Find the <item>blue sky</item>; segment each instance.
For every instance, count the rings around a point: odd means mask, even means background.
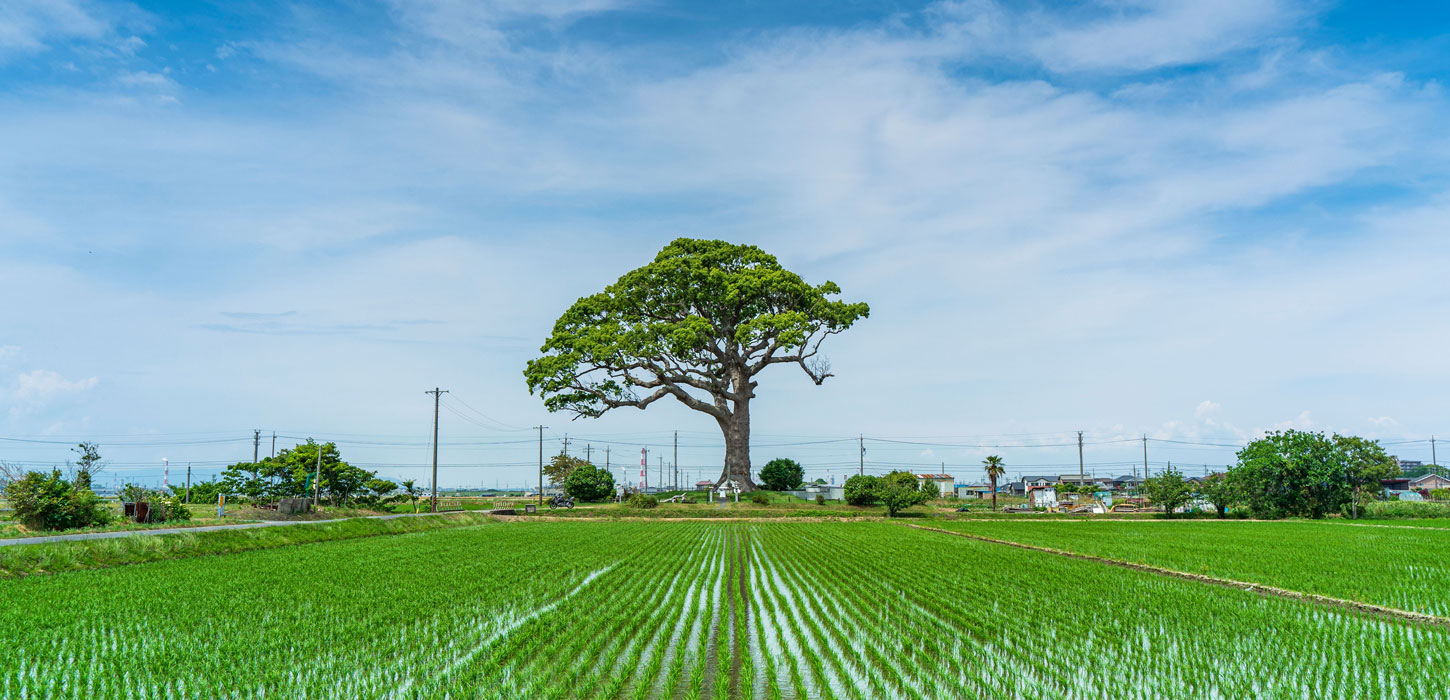
[[[1406,458],[1429,458],[1429,435],[1448,435],[1450,315],[1446,76],[1450,55],[1450,8],[1436,3],[1113,0],[1069,4],[1006,2],[683,3],[571,0],[534,2],[144,3],[20,0],[0,6],[0,349],[0,460],[36,465],[66,459],[65,442],[92,437],[113,461],[113,479],[158,480],[161,457],[203,468],[250,457],[251,430],[342,440],[345,456],[399,477],[422,474],[435,384],[451,390],[441,444],[445,484],[523,483],[538,452],[523,426],[548,424],[546,452],[557,452],[564,433],[637,462],[640,447],[681,437],[684,466],[719,464],[719,439],[710,420],[674,405],[583,422],[545,413],[520,374],[559,313],[682,235],[758,243],[811,280],[833,279],[873,315],[828,350],[839,376],[819,388],[781,368],[765,380],[754,410],[758,461],[785,454],[837,476],[858,458],[850,437],[865,433],[872,466],[942,464],[971,481],[984,454],[1003,453],[1012,473],[1073,471],[1076,430],[1084,430],[1094,471],[1124,472],[1149,434],[1152,463],[1225,464],[1239,441],[1287,425],[1381,437]]]

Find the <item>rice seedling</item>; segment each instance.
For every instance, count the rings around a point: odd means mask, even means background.
[[[0,581],[0,699],[19,698],[280,698],[473,699],[518,698],[627,700],[1042,698],[1299,698],[1450,699],[1439,669],[1450,663],[1450,629],[1413,624],[881,523],[690,523],[653,521],[496,524]]]

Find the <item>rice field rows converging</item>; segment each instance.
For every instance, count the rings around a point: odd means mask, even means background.
[[[880,523],[507,523],[0,582],[0,698],[566,698],[646,700],[1020,698],[1450,698],[1441,670],[1450,664],[1450,630],[1363,618],[1342,611]]]
[[[1178,521],[1001,521],[963,520],[933,526],[980,536],[1218,577],[1245,581],[1450,618],[1450,531],[1432,528],[1364,527],[1331,522],[1251,522],[1190,520]]]

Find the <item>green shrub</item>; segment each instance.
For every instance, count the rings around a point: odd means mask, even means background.
[[[627,504],[629,507],[641,509],[652,509],[658,507],[658,499],[654,496],[641,493],[634,493],[628,499]]]
[[[848,478],[844,485],[844,496],[847,503],[856,506],[869,506],[878,500],[879,477],[869,475],[858,475]]]
[[[615,485],[614,479],[608,470],[596,467],[592,464],[584,463],[574,468],[564,480],[564,489],[567,494],[582,501],[601,501],[607,499],[614,493]]]
[[[1434,489],[1430,491],[1430,498],[1437,501],[1445,501],[1450,500],[1450,489]]]
[[[56,469],[47,475],[40,472],[31,472],[6,484],[4,494],[14,510],[15,519],[34,529],[57,530],[89,527],[107,524],[112,519],[98,496],[87,488],[80,488],[62,478],[60,470]]]
[[[815,497],[815,501],[818,506],[824,506],[826,503],[826,499],[824,495],[818,493]]]
[[[1380,519],[1438,518],[1445,518],[1450,517],[1450,504],[1428,502],[1398,501],[1375,501],[1363,505],[1361,510],[1363,518]]]
[[[769,505],[771,501],[770,497],[764,493],[758,491],[750,493],[749,500],[758,505]]]
[[[179,521],[189,521],[193,515],[184,502],[184,496],[179,494],[161,500],[164,506],[165,515],[164,517],[166,522]]]

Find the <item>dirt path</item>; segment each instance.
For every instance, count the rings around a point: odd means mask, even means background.
[[[1209,576],[1160,567],[981,536],[915,524],[901,523],[907,527],[961,537],[973,540],[1051,554],[1214,585],[1244,590],[1260,594],[1356,611],[1384,618],[1450,628],[1450,618],[1402,610],[1379,605],[1270,586],[1263,584]]]
[[[143,535],[160,535],[250,529],[268,527],[330,523],[356,519],[370,519],[387,520],[406,517],[419,517],[435,515],[444,515],[448,513],[417,513],[374,516],[363,516],[356,518],[339,518],[320,520],[294,521],[269,521],[224,525],[128,530],[106,532],[78,533],[58,535],[0,539],[0,547],[71,541],[113,539]]]

